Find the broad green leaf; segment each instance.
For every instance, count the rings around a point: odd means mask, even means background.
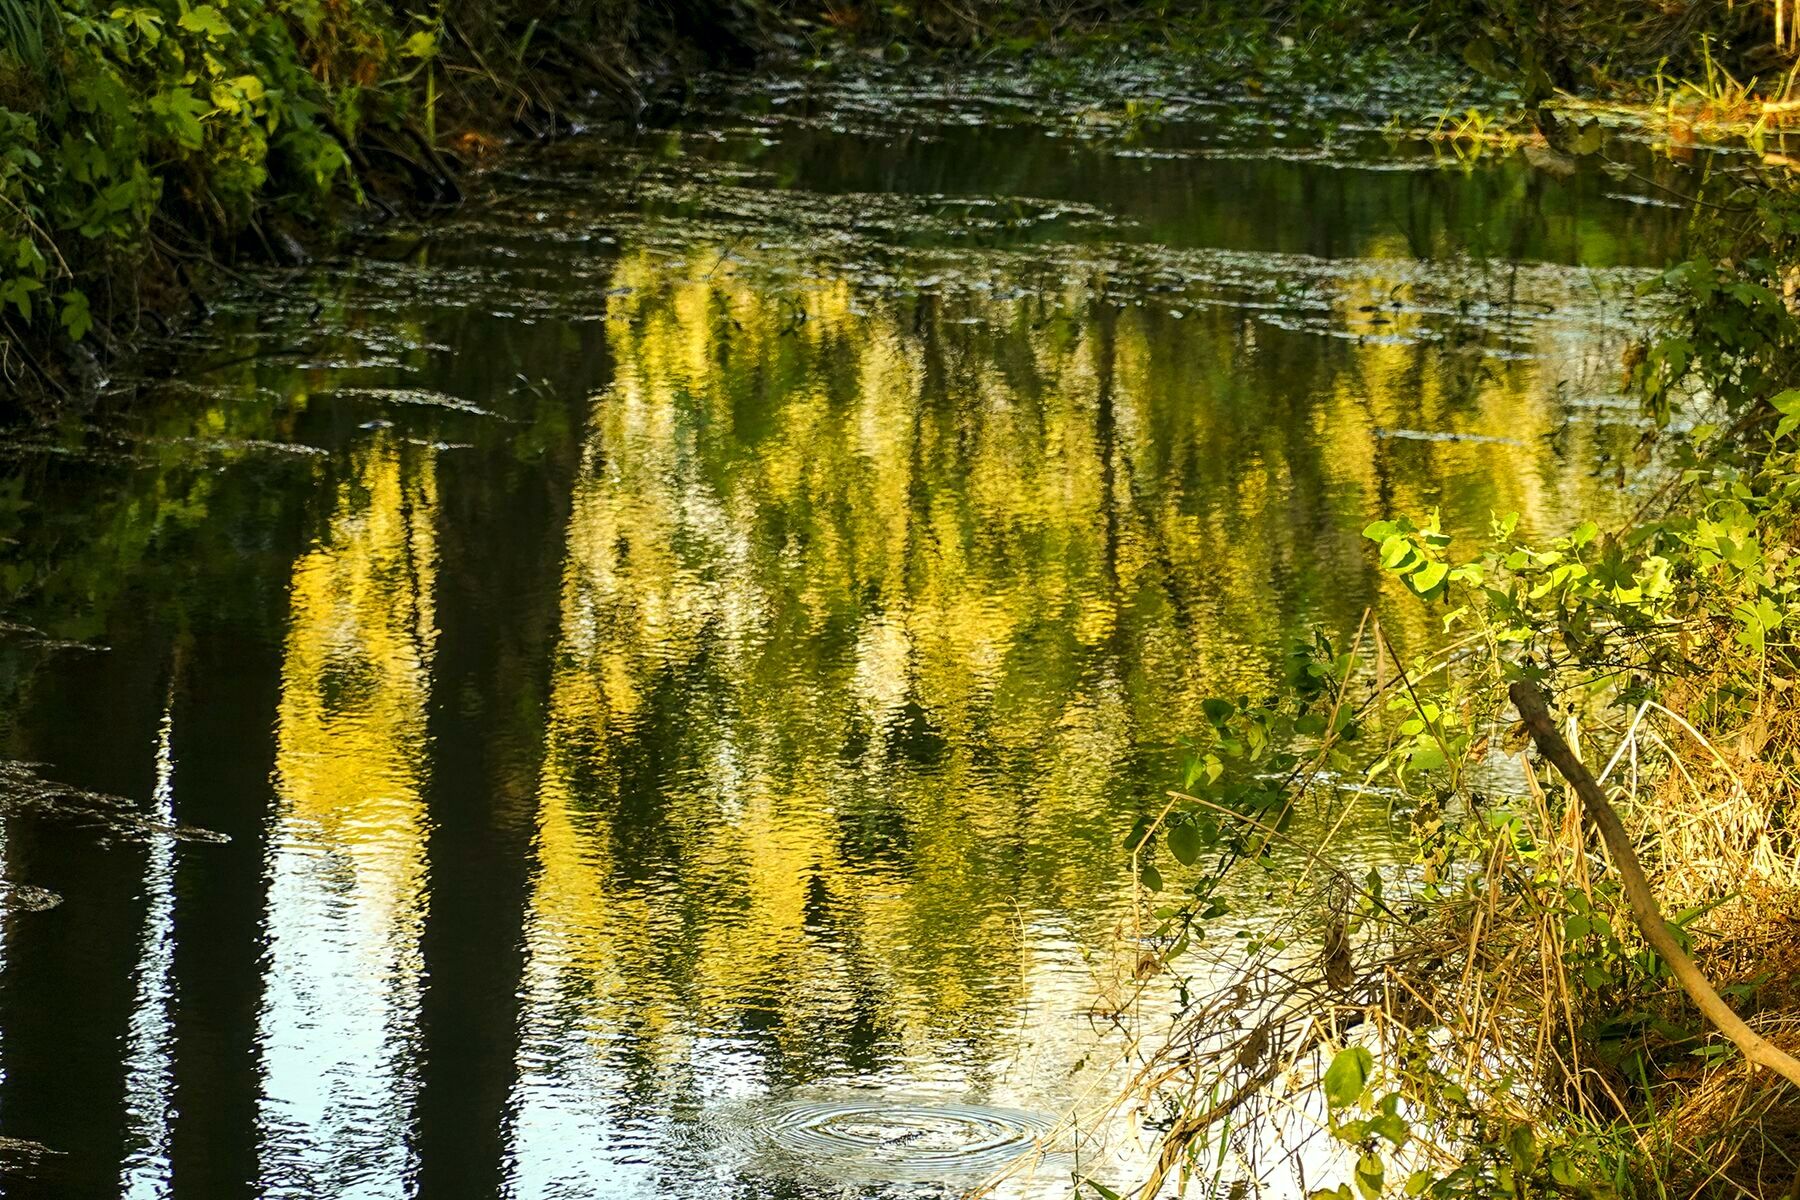
[[[1528,1125],[1520,1125],[1513,1130],[1508,1139],[1508,1148],[1517,1164],[1524,1169],[1529,1169],[1537,1164],[1539,1153],[1534,1130]]]
[[[1789,389],[1778,394],[1769,401],[1770,405],[1783,415],[1775,430],[1775,437],[1779,439],[1800,426],[1800,389]]]
[[[1350,1107],[1359,1100],[1373,1071],[1373,1056],[1368,1049],[1358,1046],[1345,1048],[1336,1054],[1324,1075],[1323,1084],[1328,1104],[1333,1110]]]
[[[1550,1159],[1550,1171],[1553,1182],[1561,1186],[1578,1189],[1589,1187],[1588,1178],[1573,1161],[1562,1155],[1556,1155]]]
[[[1397,1148],[1403,1148],[1410,1135],[1410,1126],[1406,1120],[1396,1114],[1385,1114],[1372,1119],[1368,1124],[1371,1132],[1387,1139]]]
[[[207,111],[206,103],[185,89],[175,88],[164,92],[152,98],[149,105],[151,112],[157,117],[168,136],[188,150],[199,150],[205,143],[205,130],[201,120]]]
[[[1744,603],[1734,607],[1732,615],[1740,624],[1737,640],[1755,653],[1761,654],[1765,648],[1767,635],[1780,627],[1783,622],[1783,615],[1767,597],[1759,597],[1755,603]]]
[[[92,327],[93,323],[88,299],[85,294],[79,291],[70,291],[62,300],[61,323],[72,339],[78,341],[85,337]]]
[[[17,308],[22,318],[28,322],[32,319],[32,293],[41,290],[43,285],[34,279],[24,278],[15,278],[0,285],[0,310],[10,304]]]
[[[1378,1200],[1385,1186],[1385,1167],[1380,1157],[1373,1153],[1364,1153],[1356,1165],[1355,1180],[1358,1190],[1366,1200]]]
[[[178,23],[181,29],[202,34],[211,39],[223,39],[231,33],[231,27],[219,9],[211,5],[198,5],[182,15]]]
[[[1465,63],[1479,74],[1494,79],[1504,78],[1504,71],[1498,61],[1498,51],[1494,42],[1486,36],[1478,36],[1465,44],[1462,54]]]
[[[1423,742],[1416,745],[1408,754],[1407,765],[1409,771],[1424,771],[1441,769],[1448,764],[1442,748],[1434,742]]]
[[[1434,591],[1444,582],[1449,570],[1448,566],[1441,562],[1431,562],[1422,567],[1407,578],[1411,587],[1422,596],[1426,595]]]

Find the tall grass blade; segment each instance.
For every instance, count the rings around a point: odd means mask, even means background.
[[[18,64],[32,71],[42,71],[46,62],[44,33],[47,5],[46,0],[0,0],[0,59],[9,56],[17,60]]]

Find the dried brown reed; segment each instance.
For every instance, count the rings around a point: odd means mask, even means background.
[[[1644,1194],[1755,1200],[1800,1192],[1800,1096],[1767,1072],[1754,1073],[1702,1022],[1678,986],[1642,965],[1649,955],[1629,925],[1605,848],[1555,776],[1541,782],[1515,737],[1524,794],[1461,812],[1463,826],[1491,831],[1462,843],[1477,859],[1443,858],[1441,896],[1425,899],[1417,873],[1389,885],[1385,899],[1368,894],[1361,864],[1330,843],[1288,847],[1298,867],[1281,886],[1280,919],[1169,964],[1169,976],[1134,972],[1139,991],[1173,977],[1187,988],[1190,1003],[1162,1042],[1136,1044],[1137,1074],[1112,1106],[1166,1129],[1139,1198],[1193,1178],[1222,1193],[1279,1177],[1303,1184],[1337,1162],[1315,1085],[1330,1051],[1352,1042],[1370,1047],[1390,1088],[1404,1094],[1417,1134],[1405,1152],[1411,1165],[1452,1169],[1509,1124],[1583,1135],[1591,1159],[1624,1173]],[[1697,677],[1612,722],[1569,730],[1599,763],[1665,911],[1679,914],[1695,958],[1762,1037],[1790,1052],[1800,1049],[1800,860],[1794,831],[1800,711],[1784,686],[1772,686],[1752,718],[1721,729],[1706,717],[1723,678]],[[1606,917],[1621,956],[1614,985],[1580,978],[1583,938],[1567,920],[1571,909]],[[1326,832],[1343,827],[1341,794],[1314,776],[1297,782]],[[1425,859],[1448,837],[1428,804],[1412,818]]]

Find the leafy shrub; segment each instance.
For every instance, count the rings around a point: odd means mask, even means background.
[[[369,121],[398,121],[411,101],[404,84],[436,48],[429,26],[402,33],[384,8],[358,0],[213,0],[152,0],[114,5],[83,0],[61,0],[39,7],[42,53],[13,57],[10,107],[0,107],[0,309],[14,334],[56,321],[76,340],[92,329],[97,295],[121,309],[134,297],[109,295],[154,236],[187,242],[175,252],[200,250],[249,228],[264,204],[317,215],[349,177],[348,140]]]

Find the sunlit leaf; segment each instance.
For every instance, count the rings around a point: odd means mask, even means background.
[[[1348,1108],[1361,1098],[1374,1066],[1372,1053],[1366,1047],[1354,1046],[1338,1051],[1323,1076],[1323,1085],[1327,1101],[1332,1109]]]

